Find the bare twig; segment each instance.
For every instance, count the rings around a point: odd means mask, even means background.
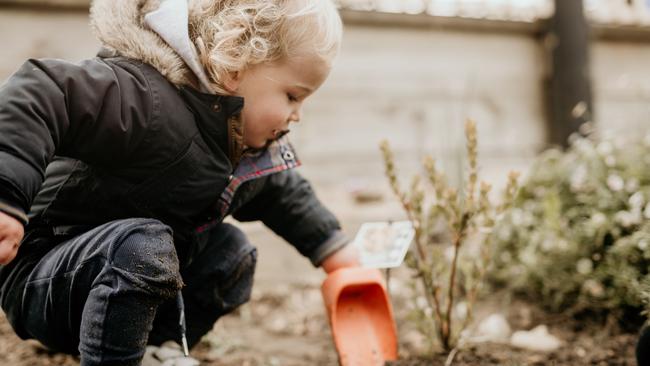
[[[445,362],[445,366],[451,366],[455,357],[459,350],[457,347],[454,347],[449,353],[447,358]]]

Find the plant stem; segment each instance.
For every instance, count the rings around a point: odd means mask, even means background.
[[[433,284],[433,280],[431,278],[431,274],[426,271],[422,269],[419,269],[419,273],[422,279],[426,297],[428,304],[434,311],[436,318],[437,324],[442,324],[443,319],[438,294],[439,287]],[[439,326],[437,330],[439,336],[441,340],[444,338]]]
[[[448,349],[451,332],[452,319],[451,314],[453,306],[454,298],[454,289],[455,287],[457,263],[459,251],[464,229],[464,219],[460,224],[459,232],[456,233],[453,244],[454,246],[454,252],[451,266],[450,271],[448,291],[446,318],[446,326],[445,339],[443,343],[446,349]]]

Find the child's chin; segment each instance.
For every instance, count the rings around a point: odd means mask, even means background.
[[[246,148],[249,149],[256,150],[260,150],[265,148],[269,146],[272,142],[273,141],[268,140],[267,141],[259,142],[250,142],[245,144]]]
[[[255,149],[261,149],[265,148],[271,144],[269,143],[273,142],[269,140],[265,140],[265,141],[257,143],[252,146]]]
[[[267,140],[261,148],[267,148],[276,140]]]
[[[244,143],[246,147],[256,149],[262,148],[262,147],[266,146],[266,140],[260,140],[244,139]]]

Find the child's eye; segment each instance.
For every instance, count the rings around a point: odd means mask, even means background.
[[[298,101],[297,100],[297,98],[293,96],[294,95],[288,93],[287,96],[288,100],[292,102]]]

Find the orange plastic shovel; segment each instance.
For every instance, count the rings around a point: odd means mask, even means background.
[[[357,267],[339,269],[329,274],[327,278],[323,283],[321,289],[330,320],[331,329],[341,366],[375,366],[384,365],[385,360],[397,360],[397,337],[392,308],[383,278],[378,269]]]

